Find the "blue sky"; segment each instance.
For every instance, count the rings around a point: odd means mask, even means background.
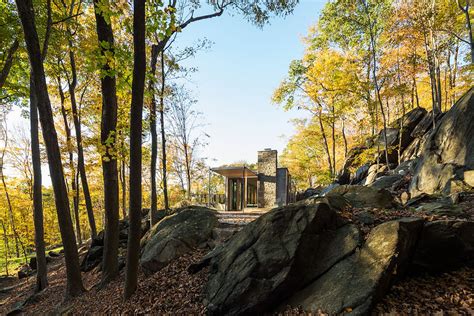
[[[290,61],[303,55],[304,47],[300,38],[306,35],[309,27],[316,22],[319,13],[325,2],[324,0],[302,0],[297,6],[293,14],[285,18],[273,18],[270,23],[261,29],[251,24],[237,14],[224,13],[221,17],[192,24],[181,33],[177,39],[176,44],[181,47],[193,44],[198,39],[206,38],[214,43],[208,51],[198,53],[196,57],[186,62],[191,66],[196,67],[200,70],[192,76],[189,86],[198,101],[196,108],[204,114],[205,132],[210,135],[209,145],[204,148],[201,154],[210,158],[208,162],[212,167],[244,160],[250,163],[256,162],[257,151],[269,147],[277,150],[281,153],[289,136],[293,135],[294,129],[290,119],[304,117],[305,113],[296,110],[287,112],[272,103],[270,99],[273,91],[286,75]],[[20,117],[20,111],[13,111],[9,118],[13,125],[23,125],[28,126],[28,122]],[[49,170],[43,165],[44,185],[50,185]]]
[[[205,131],[211,136],[209,145],[205,148],[203,154],[211,159],[210,164],[214,166],[244,160],[250,163],[256,162],[256,151],[269,147],[282,151],[285,146],[287,138],[294,133],[291,118],[303,117],[304,113],[297,111],[286,112],[272,103],[270,99],[273,91],[286,75],[290,61],[302,56],[304,49],[301,39],[307,33],[309,26],[315,23],[325,0],[303,0],[297,6],[293,14],[285,18],[273,18],[270,23],[261,29],[247,22],[242,16],[225,13],[220,17],[192,24],[179,35],[176,42],[178,46],[190,45],[200,38],[206,38],[214,43],[209,51],[201,52],[193,59],[187,62],[191,65],[198,67],[199,71],[192,75],[191,89],[198,100],[197,108],[205,115]]]

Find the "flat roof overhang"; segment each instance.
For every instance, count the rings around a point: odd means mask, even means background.
[[[246,177],[248,178],[257,177],[257,173],[250,169],[244,166],[228,166],[230,167],[225,167],[211,168],[212,171],[228,178],[241,178]]]

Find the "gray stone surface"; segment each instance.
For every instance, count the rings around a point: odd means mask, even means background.
[[[365,164],[357,168],[357,169],[353,175],[351,175],[351,180],[350,184],[359,184],[367,177],[369,168],[370,168],[370,164]]]
[[[386,165],[384,164],[379,164],[379,166],[378,166],[375,164],[374,164],[368,169],[368,173],[367,176],[363,182],[361,184],[365,185],[369,185],[373,183],[376,179],[385,173],[388,169]]]
[[[290,299],[283,303],[282,307],[287,305],[294,306],[301,306],[304,311],[315,313],[322,312],[334,315],[350,311],[355,315],[368,315],[371,308],[387,291],[392,280],[395,276],[400,275],[405,271],[408,258],[412,255],[419,232],[423,224],[423,220],[411,219],[405,219],[385,223],[378,226],[371,231],[366,242],[362,247],[360,251],[341,261],[334,266],[326,273],[299,292],[295,293]]]
[[[443,192],[449,181],[456,178],[459,171],[470,169],[474,169],[474,88],[471,88],[465,95],[461,97],[451,109],[443,116],[438,125],[428,139],[421,152],[422,157],[417,165],[412,181],[409,188],[412,197],[425,193],[431,194]]]
[[[402,175],[396,174],[395,175],[391,175],[383,176],[377,179],[376,181],[369,185],[369,187],[377,189],[385,189],[390,190],[392,186],[402,179],[403,177]]]
[[[413,265],[417,270],[436,272],[445,271],[459,266],[466,263],[470,259],[474,258],[474,222],[449,220],[427,222],[424,226],[420,236],[415,254],[413,258]]]
[[[272,310],[282,297],[301,287],[322,274],[337,262],[353,252],[360,242],[359,231],[355,226],[343,223],[336,213],[325,203],[320,202],[315,204],[300,203],[272,210],[248,225],[219,248],[211,260],[209,280],[205,290],[209,315],[238,315],[257,314]]]
[[[377,189],[375,188],[357,185],[343,185],[335,188],[327,194],[327,196],[338,195],[342,196],[354,207],[362,208],[362,207],[385,208],[390,208],[395,206],[394,199],[390,192],[384,189]]]
[[[146,236],[147,240],[140,242],[143,246],[140,261],[140,263],[145,273],[150,274],[155,272],[161,269],[174,259],[194,249],[202,246],[208,242],[213,236],[213,230],[218,226],[218,220],[216,212],[203,207],[187,207],[171,215],[164,218],[153,227],[150,234]]]

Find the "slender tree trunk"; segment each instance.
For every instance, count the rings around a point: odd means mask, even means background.
[[[23,29],[30,62],[32,68],[35,91],[40,118],[48,158],[51,180],[54,190],[56,207],[65,256],[67,284],[66,289],[66,297],[75,296],[85,291],[82,282],[76,243],[70,213],[67,192],[61,160],[61,156],[49,97],[44,69],[42,60],[38,35],[36,30],[33,6],[31,0],[16,0],[16,2]]]
[[[83,147],[81,125],[79,118],[79,115],[77,107],[76,91],[77,81],[77,76],[74,50],[71,38],[69,41],[69,52],[70,64],[72,75],[72,81],[68,81],[68,88],[70,97],[72,114],[76,137],[76,141],[78,160],[78,168],[81,180],[88,218],[91,231],[91,237],[94,238],[97,236],[97,232],[92,203],[85,167],[84,152]]]
[[[101,284],[104,285],[113,279],[118,275],[119,212],[117,160],[115,155],[116,141],[117,110],[116,79],[110,64],[107,62],[102,65],[102,72],[108,75],[101,76],[102,104],[101,141],[103,147],[102,162],[104,190],[105,225],[104,252],[102,266],[102,279]],[[100,0],[94,0],[96,24],[99,46],[102,56],[107,56],[107,60],[115,56],[114,38],[113,34],[112,25],[107,22],[102,13],[104,9],[100,7],[102,3]],[[103,45],[103,43],[108,43],[108,45]]]
[[[335,129],[335,109],[334,102],[335,101],[331,100],[332,105],[331,107],[332,111],[331,126],[332,149],[332,154],[333,164],[332,162],[333,168],[333,173],[335,176],[337,172],[336,163],[336,148]]]
[[[123,142],[122,141],[121,147],[122,145],[122,151],[121,168],[120,166],[121,172],[121,176],[120,178],[122,190],[122,197],[121,195],[122,203],[122,208],[123,218],[127,218],[126,196],[126,173],[125,154],[125,150]]]
[[[452,74],[450,81],[451,85],[451,105],[452,107],[455,103],[457,99],[456,87],[456,83],[458,67],[458,63],[459,45],[459,40],[456,45],[454,57],[454,62]]]
[[[371,118],[371,136],[374,136],[376,132],[376,118],[374,112],[376,112],[376,106],[374,110],[372,103],[371,91],[368,87],[367,89],[367,103],[369,114]],[[366,78],[368,82],[370,81],[371,65],[371,63],[369,59],[367,67]]]
[[[142,183],[141,173],[142,161],[142,118],[146,65],[145,38],[145,0],[134,0],[133,27],[134,59],[134,63],[132,87],[132,98],[130,114],[130,188],[130,196],[129,219],[130,223],[128,239],[125,288],[124,295],[125,299],[130,298],[136,290],[137,286],[141,231]]]
[[[342,123],[342,135],[344,143],[344,159],[348,158],[347,157],[348,151],[348,144],[345,131],[345,120],[343,117],[341,121]]]
[[[191,159],[189,151],[189,146],[186,141],[185,143],[184,141],[184,148],[185,164],[186,172],[187,192],[187,200],[190,201],[191,201],[191,165],[190,159]]]
[[[30,72],[30,124],[31,146],[31,155],[33,174],[32,194],[33,198],[33,215],[35,234],[35,244],[37,264],[36,283],[35,291],[38,292],[44,289],[48,286],[47,273],[47,266],[45,249],[43,216],[42,193],[42,182],[41,163],[39,139],[39,132],[38,119],[37,102],[34,85],[33,76]]]
[[[401,91],[401,98],[402,112],[402,116],[400,119],[400,130],[399,135],[398,156],[398,164],[402,163],[401,162],[401,154],[402,150],[401,149],[403,140],[404,118],[406,112],[405,105],[405,96],[403,91]],[[402,83],[401,79],[399,51],[397,51],[397,74],[398,84],[401,88]]]
[[[151,96],[150,113],[150,123],[151,145],[151,164],[150,168],[151,178],[151,199],[150,218],[150,222],[151,228],[155,223],[155,219],[157,211],[157,190],[156,177],[157,155],[158,155],[157,150],[158,146],[157,127],[156,121],[157,111],[154,82],[156,74],[156,67],[158,55],[157,49],[157,45],[152,45],[151,52],[150,76],[148,88]]]
[[[9,274],[8,265],[9,265],[8,261],[9,257],[9,245],[6,227],[3,220],[0,220],[1,226],[2,224],[4,242],[5,252],[5,272],[8,277]]]
[[[167,154],[165,126],[164,113],[164,104],[165,82],[165,74],[164,57],[164,53],[165,52],[161,51],[161,58],[160,62],[161,70],[161,81],[160,102],[160,106],[159,110],[160,116],[161,140],[162,152],[162,181],[163,185],[164,205],[166,210],[170,209],[169,208],[168,188],[167,183]]]
[[[77,240],[80,245],[82,244],[81,231],[80,223],[79,218],[79,205],[76,193],[77,189],[76,184],[76,174],[73,153],[72,141],[71,132],[67,117],[67,112],[65,108],[65,97],[63,91],[60,77],[57,78],[58,84],[58,89],[60,97],[61,109],[61,113],[63,118],[66,135],[67,148],[69,159],[69,167],[71,174],[71,189],[73,193],[73,206],[74,218],[76,229],[76,236]]]
[[[383,135],[385,147],[385,156],[387,168],[389,169],[388,147],[386,131],[387,131],[387,125],[382,99],[380,93],[380,88],[378,82],[377,73],[376,44],[376,40],[373,31],[372,27],[373,27],[369,17],[369,21],[370,29],[369,31],[370,35],[370,43],[371,45],[373,66],[372,68],[373,80],[377,99],[379,104],[383,122],[383,126],[384,130]],[[367,13],[368,17],[370,15]],[[367,8],[366,6],[366,10],[368,10]]]
[[[324,127],[322,117],[322,107],[323,106],[319,105],[318,110],[318,120],[322,135],[324,143],[324,148],[326,153],[329,169],[331,177],[335,176],[334,175],[334,172],[330,154],[327,138]]]

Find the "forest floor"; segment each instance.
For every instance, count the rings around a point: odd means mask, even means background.
[[[35,276],[13,282],[10,278],[0,288],[15,287],[7,292],[0,289],[0,314],[4,315],[13,310],[28,299],[28,303],[23,306],[20,313],[31,315],[48,313],[61,314],[182,314],[191,315],[206,314],[203,291],[209,270],[205,269],[196,274],[188,274],[187,269],[191,263],[197,262],[206,254],[205,250],[197,250],[179,258],[163,269],[148,278],[140,271],[138,291],[129,301],[124,302],[123,297],[124,269],[117,279],[101,290],[96,287],[100,280],[100,272],[97,268],[83,275],[84,284],[87,290],[84,294],[67,302],[63,302],[63,295],[65,288],[65,269],[62,257],[48,265],[48,278],[50,286],[39,294],[32,296],[35,280]],[[388,293],[374,308],[373,314],[398,315],[438,314],[443,315],[474,315],[474,266],[468,265],[457,270],[437,275],[421,275],[406,277],[395,284]],[[368,233],[376,224],[400,217],[421,216],[428,220],[447,219],[452,217],[444,215],[423,215],[407,210],[382,211],[362,209],[350,209],[341,214],[359,226],[363,232]],[[461,205],[464,210],[464,219],[474,220],[474,195],[471,195]],[[370,213],[373,219],[370,223],[361,221],[360,213]],[[305,314],[297,309],[289,309],[283,314]]]

